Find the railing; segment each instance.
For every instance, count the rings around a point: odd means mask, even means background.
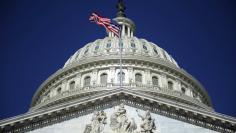
[[[97,91],[101,91],[112,90],[120,87],[120,84],[112,83],[109,83],[105,84],[101,84],[83,87],[76,87],[75,89],[62,92],[62,93],[55,95],[57,96],[50,97],[33,107],[30,109],[33,110],[38,109],[44,106],[64,98],[77,95],[79,94]],[[181,99],[185,100],[198,105],[204,108],[211,109],[211,108],[207,106],[198,100],[192,97],[186,95],[178,91],[172,90],[158,86],[152,85],[148,85],[133,83],[123,83],[122,86],[123,89],[127,89],[143,91],[150,91],[156,93],[167,95]]]

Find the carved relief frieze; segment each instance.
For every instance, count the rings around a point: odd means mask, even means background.
[[[138,124],[134,117],[130,117],[126,114],[128,113],[123,103],[122,103],[115,107],[114,106],[114,111],[111,113],[110,118],[110,123],[107,123],[106,119],[107,119],[106,113],[102,110],[103,111],[95,111],[92,116],[91,123],[86,125],[86,126],[83,133],[156,133],[156,130],[155,119],[152,118],[151,115],[150,111],[148,110],[143,114],[142,114],[137,110],[136,109],[137,117],[135,118],[141,118],[141,123],[139,122]],[[106,130],[104,130],[106,125]]]

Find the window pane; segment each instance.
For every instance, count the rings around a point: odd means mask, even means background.
[[[74,89],[75,87],[75,81],[71,81],[73,82],[70,82],[70,89]]]
[[[120,73],[119,71],[118,76],[118,78],[117,76],[119,83],[121,78],[122,83],[123,81],[124,83],[125,78],[125,74],[126,73],[122,72],[122,76]],[[121,76],[122,77],[120,77],[120,76]]]
[[[105,72],[103,75],[102,73],[100,77],[101,83],[102,84],[106,84],[107,82],[107,74]]]
[[[153,85],[158,85],[158,78],[154,76],[153,78],[152,76],[152,81]]]
[[[134,48],[136,47],[134,43],[131,43],[131,47]]]
[[[142,80],[142,75],[138,73],[138,74],[135,75],[135,82],[140,82],[141,84]]]
[[[170,81],[168,81],[168,89],[173,89],[173,83]]]
[[[84,86],[90,86],[90,77],[86,77],[84,80]]]

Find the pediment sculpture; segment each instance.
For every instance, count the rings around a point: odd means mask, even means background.
[[[102,133],[104,129],[104,128],[107,123],[106,119],[107,119],[106,113],[102,110],[103,111],[96,111],[94,112],[91,120],[91,124],[86,125],[86,127],[84,133]]]
[[[120,104],[113,114],[111,115],[110,120],[111,121],[110,126],[113,132],[114,131],[116,133],[133,133],[137,128],[137,126],[135,122],[134,118],[128,119],[127,115],[126,114],[126,109],[124,108],[124,104]]]
[[[127,115],[127,111],[125,108],[123,103],[121,103],[121,104],[116,107],[115,106],[115,111],[111,114],[110,119],[110,125],[109,123],[110,129],[113,131],[107,132],[108,131],[105,132],[104,129],[107,123],[107,117],[105,112],[103,111],[96,111],[94,112],[91,120],[91,124],[87,124],[84,133],[157,133],[156,132],[156,130],[155,119],[152,118],[149,110],[145,111],[144,115],[143,113],[142,115],[138,110],[136,110],[137,114],[138,117],[135,118],[141,118],[141,124],[140,121],[138,127],[136,122],[134,118],[128,118]]]

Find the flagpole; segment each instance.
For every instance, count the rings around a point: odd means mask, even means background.
[[[121,29],[119,35],[120,33],[119,40],[119,45],[120,57],[120,61],[119,59],[120,63],[119,61],[120,73],[120,78],[119,76],[120,80],[120,87],[122,87],[123,83],[122,79],[123,80],[122,76],[123,78],[122,65],[122,44],[121,46],[122,41],[122,37],[121,32],[123,29]]]

